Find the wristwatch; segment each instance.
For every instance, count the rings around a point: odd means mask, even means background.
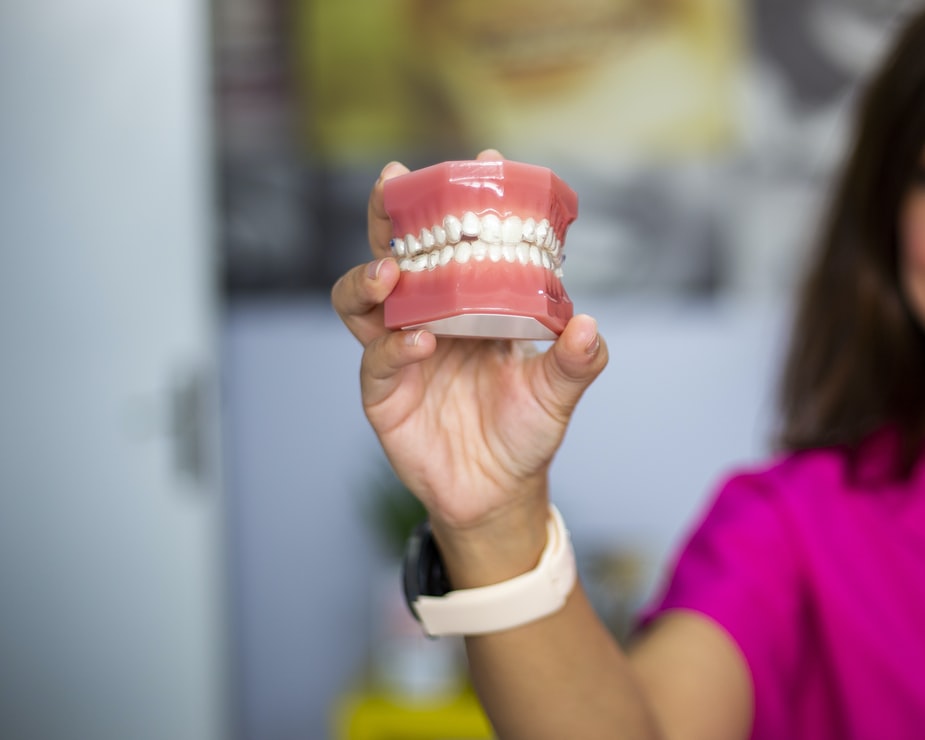
[[[428,635],[435,637],[449,635],[476,635],[497,632],[523,625],[554,613],[563,607],[576,582],[577,572],[574,553],[569,534],[557,509],[551,505],[547,528],[547,542],[536,568],[506,581],[479,588],[453,590],[448,580],[429,522],[425,520],[413,532],[407,543],[403,565],[403,582],[405,598],[410,610]]]

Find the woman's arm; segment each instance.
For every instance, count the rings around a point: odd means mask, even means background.
[[[696,612],[676,610],[661,615],[635,638],[627,654],[623,652],[596,614],[579,582],[561,612],[524,626],[496,634],[466,638],[471,677],[487,713],[502,740],[580,738],[658,738],[662,740],[745,740],[749,735],[753,713],[751,681],[745,660],[729,635],[714,622]],[[458,534],[440,548],[454,587],[469,588],[499,582],[532,568],[539,552],[512,558],[518,539],[510,534],[528,529],[525,522],[503,538],[492,532],[476,543],[474,533]],[[490,545],[501,540],[506,545],[500,549]]]
[[[751,675],[746,660],[728,633],[707,617],[692,611],[668,611],[655,620],[630,648],[629,659],[632,671],[663,731],[663,736],[669,740],[682,739],[744,740],[750,736],[754,711]]]
[[[548,468],[583,392],[607,365],[607,348],[591,316],[574,316],[547,352],[539,353],[528,343],[437,338],[427,332],[392,332],[384,327],[382,304],[399,280],[398,265],[389,256],[390,225],[382,200],[383,181],[406,171],[400,164],[387,165],[372,192],[369,204],[369,235],[375,261],[347,272],[332,289],[333,306],[364,348],[360,377],[364,410],[395,471],[424,504],[454,589],[501,582],[534,568],[546,542]],[[472,675],[487,712],[503,740],[556,738],[746,738],[751,714],[749,674],[729,638],[717,627],[690,614],[662,618],[643,636],[629,658],[623,654],[595,614],[579,584],[561,611],[523,627],[467,640]]]

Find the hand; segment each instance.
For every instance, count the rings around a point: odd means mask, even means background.
[[[607,351],[592,317],[580,315],[572,318],[557,341],[541,355],[530,342],[439,338],[426,331],[390,331],[384,327],[382,303],[399,280],[398,264],[388,256],[392,227],[383,206],[383,181],[408,171],[403,165],[387,164],[371,193],[368,211],[369,238],[375,261],[350,270],[333,286],[332,303],[344,322],[365,348],[361,368],[361,389],[365,412],[397,474],[428,509],[438,540],[465,537],[465,533],[510,533],[529,521],[531,534],[545,537],[547,469],[563,438],[570,417],[583,392],[607,364]],[[489,149],[478,158],[501,158],[497,152]]]

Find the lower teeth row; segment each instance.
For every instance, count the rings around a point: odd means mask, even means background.
[[[534,245],[529,245],[522,242],[516,245],[506,244],[487,244],[481,240],[465,241],[413,257],[406,257],[398,260],[401,271],[419,272],[447,265],[451,262],[465,264],[471,260],[477,262],[487,260],[494,262],[518,263],[522,265],[533,265],[554,271],[557,277],[562,278],[562,262],[565,257],[551,258],[548,252]]]

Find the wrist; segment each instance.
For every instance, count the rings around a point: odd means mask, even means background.
[[[535,567],[528,571],[499,582],[483,586],[458,589],[448,582],[443,561],[436,547],[429,520],[418,526],[407,543],[403,568],[403,585],[407,604],[428,635],[479,635],[503,631],[530,623],[559,611],[565,604],[576,582],[577,576],[574,555],[568,531],[558,511],[551,504],[548,508],[546,544]]]
[[[545,494],[498,511],[477,524],[461,527],[454,527],[432,516],[431,525],[450,583],[454,589],[476,588],[502,582],[523,574],[535,568],[547,543],[549,505]]]

